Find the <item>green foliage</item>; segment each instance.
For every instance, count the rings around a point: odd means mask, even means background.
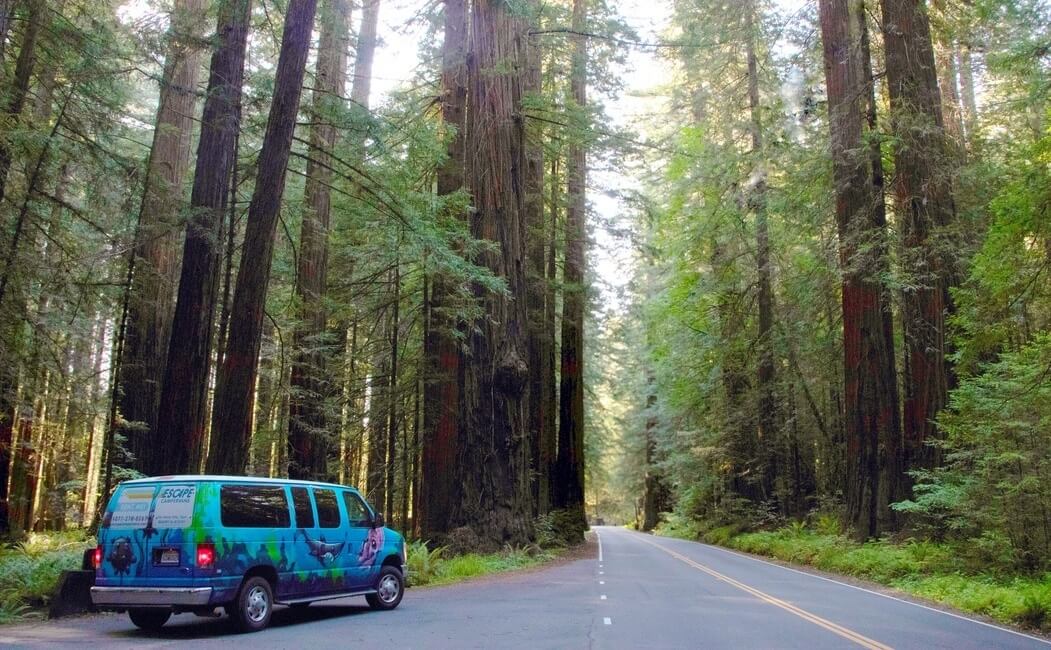
[[[947,435],[943,444],[947,464],[938,470],[919,474],[915,498],[897,505],[899,510],[925,518],[929,526],[942,528],[957,537],[968,539],[985,560],[996,565],[1045,570],[1051,565],[1051,516],[1046,505],[1051,502],[1051,384],[1047,379],[1051,361],[1051,335],[1043,334],[1018,351],[1004,352],[997,361],[982,368],[982,373],[964,380],[953,394],[950,408],[939,420]]]
[[[0,550],[0,575],[4,576],[0,584],[0,622],[8,622],[28,615],[36,616],[39,609],[47,605],[55,590],[62,571],[80,569],[83,552],[94,545],[94,540],[84,537],[83,532],[68,533],[30,534],[25,540],[11,547]]]
[[[860,544],[844,536],[817,532],[798,522],[774,531],[740,533],[730,527],[713,529],[704,540],[742,551],[877,582],[966,611],[990,616],[1002,622],[1037,627],[1051,623],[1051,572],[1040,577],[1008,573],[1009,565],[991,565],[988,557],[980,557],[966,545],[909,539],[901,543],[893,543],[883,540]]]
[[[444,558],[445,548],[441,547],[429,551],[424,542],[414,542],[409,549],[409,567],[411,583],[416,586],[449,584],[480,576],[535,567],[557,558],[557,552],[541,550],[535,546],[515,548],[507,547],[500,553],[486,554],[470,553]]]

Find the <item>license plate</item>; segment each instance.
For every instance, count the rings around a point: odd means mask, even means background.
[[[166,564],[179,565],[179,551],[176,549],[165,549],[161,551],[160,558],[160,564]]]

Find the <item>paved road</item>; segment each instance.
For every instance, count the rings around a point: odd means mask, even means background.
[[[648,536],[610,527],[600,527],[600,557],[565,563],[545,570],[448,587],[409,590],[400,608],[392,612],[371,612],[360,598],[316,604],[304,611],[276,610],[271,629],[248,637],[233,634],[225,619],[202,619],[187,615],[175,617],[160,633],[148,634],[135,630],[123,615],[102,615],[23,626],[0,626],[0,646],[31,647],[121,647],[154,648],[182,645],[198,648],[249,644],[255,648],[288,648],[312,650],[327,648],[530,648],[789,648],[950,649],[983,648],[1051,648],[1045,641],[697,543]]]

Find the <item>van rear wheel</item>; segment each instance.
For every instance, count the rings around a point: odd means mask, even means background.
[[[171,615],[171,610],[165,609],[129,609],[128,612],[131,622],[138,628],[149,631],[154,631],[158,630],[167,622]]]
[[[253,576],[248,578],[243,582],[236,599],[227,609],[237,629],[241,632],[255,632],[263,630],[269,625],[273,608],[273,596],[272,589],[268,581],[260,576]]]
[[[388,565],[382,567],[376,586],[376,593],[366,595],[366,600],[373,609],[382,610],[392,610],[400,604],[404,593],[404,584],[401,571],[396,567]]]

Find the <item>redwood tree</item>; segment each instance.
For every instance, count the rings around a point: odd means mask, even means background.
[[[953,378],[946,335],[946,321],[954,306],[950,292],[954,252],[950,230],[956,221],[950,166],[952,158],[945,131],[927,5],[921,0],[882,0],[884,48],[892,130],[896,139],[894,184],[896,208],[903,240],[902,258],[908,285],[903,292],[903,324],[905,344],[904,423],[905,469],[931,468],[938,460],[937,450],[928,444],[936,438],[935,418],[945,406]]]
[[[490,545],[525,543],[531,536],[531,512],[528,477],[526,394],[529,385],[526,346],[524,184],[524,132],[520,108],[523,24],[505,0],[476,0],[471,7],[470,53],[468,63],[467,179],[474,201],[471,228],[473,237],[498,244],[498,249],[481,252],[477,261],[506,283],[506,293],[496,293],[477,285],[475,289],[483,314],[468,325],[467,351],[462,361],[464,365],[464,387],[461,429],[463,474],[455,522],[470,527],[481,540]]]
[[[328,236],[331,208],[332,150],[337,141],[337,130],[325,115],[342,102],[346,84],[346,41],[348,37],[350,8],[348,0],[325,0],[321,12],[321,33],[315,75],[307,177],[304,195],[305,208],[301,229],[295,291],[299,304],[300,323],[293,333],[294,355],[291,378],[291,397],[288,440],[289,476],[295,478],[326,478],[330,446],[325,411],[327,397],[331,395],[327,375],[328,343],[325,339],[327,318],[324,302],[327,285],[328,253]]]
[[[121,357],[119,406],[121,419],[134,425],[124,431],[132,458],[128,465],[147,475],[159,474],[164,464],[163,449],[155,436],[159,401],[167,353],[178,269],[177,238],[181,229],[178,224],[184,176],[189,165],[197,83],[201,54],[199,46],[194,42],[197,24],[204,15],[205,0],[178,0],[172,9],[167,58],[161,83],[160,98],[132,258],[133,272],[128,298],[123,351]]]
[[[316,0],[291,0],[287,9],[271,107],[258,163],[258,173],[250,205],[232,312],[236,317],[231,323],[226,353],[217,375],[211,442],[207,467],[209,472],[239,474],[245,470],[252,430],[252,415],[266,297],[270,274],[276,230],[295,124],[299,106],[311,33],[317,4]]]
[[[448,307],[455,290],[446,279],[437,274],[432,278],[429,309],[429,320],[425,335],[426,381],[424,396],[424,426],[419,524],[422,538],[431,539],[448,532],[459,481],[459,428],[463,377],[456,331],[458,324]],[[448,196],[464,188],[467,85],[467,0],[444,0],[444,40],[442,53],[441,102],[442,119],[446,129],[446,160],[437,172],[437,191],[440,196]]]
[[[578,516],[582,531],[586,526],[584,519],[584,356],[583,341],[586,304],[585,277],[586,208],[587,157],[582,135],[578,134],[570,144],[568,156],[567,185],[568,199],[564,269],[564,299],[561,340],[561,365],[559,406],[558,452],[553,490],[554,508],[571,510]],[[572,58],[571,81],[571,94],[578,111],[586,110],[586,88],[587,58],[586,41],[583,36],[576,36]],[[586,26],[585,0],[573,0],[573,32],[584,33]]]
[[[882,188],[875,183],[873,160],[863,138],[866,104],[871,92],[871,66],[868,54],[863,0],[821,0],[819,4],[827,87],[842,278],[844,373],[844,403],[847,444],[846,497],[849,523],[860,538],[874,537],[893,526],[893,514],[888,505],[901,497],[902,475],[899,406],[890,299],[882,280],[889,272],[885,243],[886,225]]]
[[[157,420],[157,437],[164,445],[163,465],[157,471],[166,473],[193,472],[199,468],[207,414],[207,394],[212,342],[213,320],[217,289],[217,249],[224,212],[228,201],[230,175],[236,159],[236,139],[239,126],[239,112],[251,4],[251,0],[230,0],[222,4],[217,30],[217,47],[212,56],[207,95],[203,111],[194,180],[177,298]]]

